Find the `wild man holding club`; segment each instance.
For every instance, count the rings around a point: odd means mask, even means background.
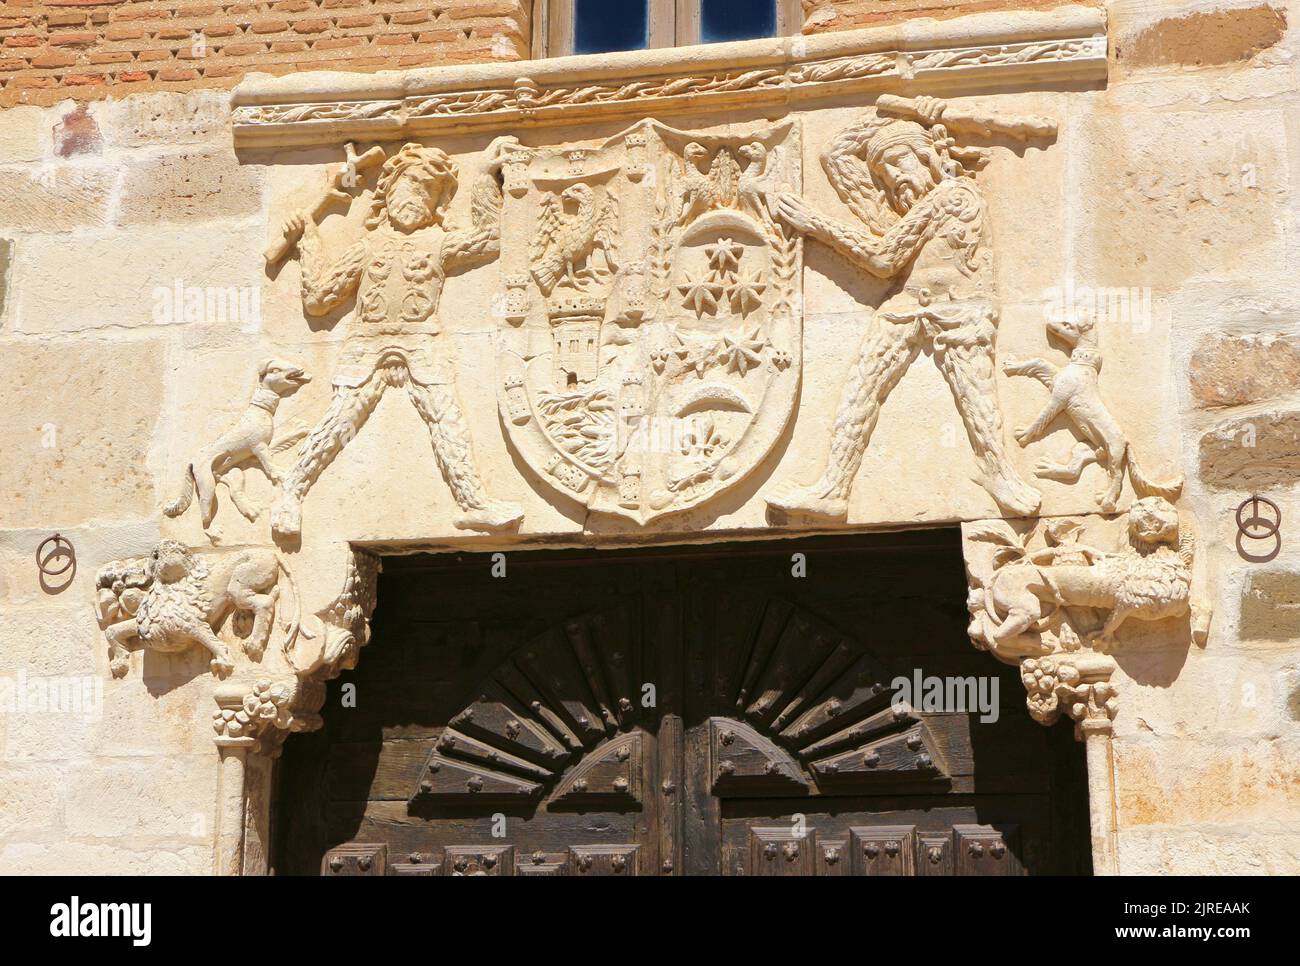
[[[846,516],[850,490],[885,399],[923,349],[931,354],[948,384],[981,469],[981,483],[1004,511],[1028,516],[1038,508],[1041,496],[1020,477],[1008,458],[994,379],[993,355],[998,313],[985,201],[972,175],[988,161],[985,150],[957,147],[947,128],[1024,137],[1055,132],[1050,122],[1038,118],[1008,119],[956,111],[935,98],[906,99],[883,95],[875,113],[843,130],[823,152],[823,165],[833,188],[863,224],[850,224],[825,216],[789,192],[772,199],[773,213],[798,230],[830,246],[875,277],[897,281],[884,302],[872,315],[842,395],[833,428],[828,464],[820,479],[810,485],[785,484],[766,499],[773,508],[838,521]]]
[[[409,143],[382,164],[363,235],[334,262],[324,256],[313,213],[300,212],[285,223],[282,250],[296,243],[301,262],[301,296],[308,315],[324,316],[355,295],[355,310],[344,322],[345,336],[334,378],[334,396],[325,417],[306,439],[272,514],[272,529],[282,537],[296,536],[301,530],[301,503],[314,481],[362,427],[388,387],[403,387],[429,430],[436,462],[461,512],[455,523],[458,528],[492,530],[511,526],[523,516],[520,506],[489,498],[479,476],[465,419],[455,392],[452,349],[441,332],[437,309],[447,274],[489,261],[500,253],[501,166],[512,152],[523,151],[515,138],[500,138],[487,148],[487,170],[473,187],[470,228],[450,229],[443,219],[458,187],[457,167],[441,149]],[[329,197],[347,198],[336,183]]]

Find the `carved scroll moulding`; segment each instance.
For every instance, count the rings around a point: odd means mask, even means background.
[[[528,465],[549,488],[594,510],[643,523],[700,505],[740,482],[769,455],[791,418],[800,380],[802,340],[801,282],[802,244],[797,235],[771,219],[763,202],[767,192],[801,190],[799,122],[791,121],[716,134],[678,130],[646,120],[603,142],[537,150],[504,174],[506,195],[502,229],[502,288],[498,302],[498,399],[503,427]]]

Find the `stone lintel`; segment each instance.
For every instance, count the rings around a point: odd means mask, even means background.
[[[1050,11],[992,12],[941,20],[926,18],[893,25],[809,37],[799,36],[707,45],[554,58],[536,61],[449,66],[365,74],[310,72],[278,77],[255,74],[236,87],[232,99],[235,144],[242,147],[339,143],[350,140],[392,140],[495,128],[533,126],[727,107],[766,107],[849,93],[908,91],[953,95],[970,88],[1103,82],[1107,74],[1106,11],[1092,7],[1069,6]]]

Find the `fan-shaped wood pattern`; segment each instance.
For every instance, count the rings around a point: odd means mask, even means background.
[[[474,700],[453,717],[434,747],[411,799],[496,799],[516,801],[540,797],[551,787],[550,801],[578,806],[589,803],[632,805],[640,801],[644,734],[632,731],[640,716],[652,713],[638,702],[643,682],[638,625],[632,612],[623,609],[579,616],[531,641],[492,673]],[[942,774],[923,718],[907,705],[890,705],[889,673],[867,649],[807,612],[776,599],[755,603],[747,639],[729,641],[725,652],[737,656],[734,668],[727,669],[731,697],[710,720],[711,776],[715,792],[724,795],[813,795],[871,782],[875,776],[931,778]]]

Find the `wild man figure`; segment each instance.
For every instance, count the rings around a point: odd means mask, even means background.
[[[838,195],[866,226],[847,224],[819,213],[789,192],[773,199],[774,214],[796,229],[828,245],[871,274],[897,283],[870,321],[842,395],[834,425],[827,467],[818,481],[805,487],[786,483],[766,500],[774,508],[830,519],[845,518],[850,489],[885,399],[923,348],[932,355],[949,386],[981,469],[981,482],[1002,509],[1021,516],[1035,512],[1041,496],[1020,477],[1008,458],[994,379],[993,353],[998,316],[985,201],[972,175],[988,160],[984,150],[957,147],[938,120],[948,111],[950,125],[1020,135],[1046,133],[1051,124],[1040,119],[1003,119],[956,112],[935,98],[902,99],[882,96],[876,108],[907,114],[915,120],[873,114],[843,130],[824,150],[823,166]]]
[[[449,273],[489,261],[499,253],[500,170],[509,153],[524,150],[512,136],[496,140],[487,150],[487,170],[473,187],[470,228],[454,230],[443,219],[459,185],[456,166],[442,150],[409,143],[382,165],[365,225],[366,233],[335,262],[325,259],[315,221],[306,211],[293,216],[285,225],[286,240],[296,241],[302,268],[301,294],[307,314],[322,317],[355,295],[355,311],[348,320],[334,379],[334,396],[326,415],[304,443],[272,514],[272,530],[284,537],[300,533],[302,500],[325,468],[362,427],[388,387],[403,387],[429,430],[436,461],[460,509],[458,528],[491,530],[511,526],[523,516],[520,506],[489,498],[477,470],[467,426],[454,387],[452,347],[438,338],[441,328],[437,314],[444,280]]]

